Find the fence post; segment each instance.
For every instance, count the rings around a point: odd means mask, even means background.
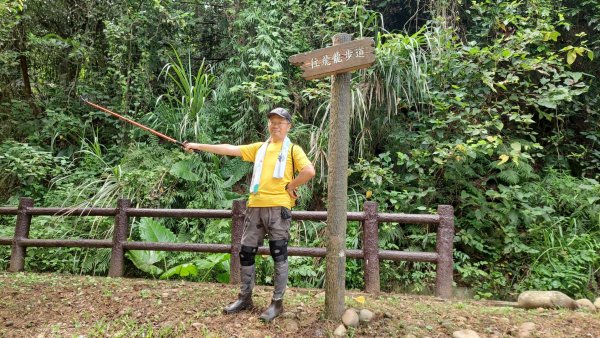
[[[127,240],[128,226],[129,222],[127,212],[131,205],[130,201],[126,199],[119,199],[117,202],[117,211],[115,217],[115,222],[114,226],[111,256],[109,271],[109,277],[122,277],[124,273],[124,254],[123,243]]]
[[[378,293],[380,290],[380,284],[379,265],[378,226],[377,203],[372,201],[368,201],[364,203],[364,210],[365,218],[363,222],[363,243],[364,265],[365,291],[368,293]]]
[[[28,239],[31,221],[31,215],[28,214],[28,208],[33,207],[34,203],[32,198],[22,197],[19,201],[18,212],[17,214],[15,231],[13,239],[11,254],[10,265],[8,271],[15,272],[23,271],[24,269],[26,251],[26,247],[20,244],[21,239]]]
[[[238,284],[241,282],[240,273],[241,264],[239,255],[241,248],[241,242],[244,225],[244,216],[246,208],[246,200],[234,200],[232,207],[232,211],[231,244],[230,269],[230,284]]]
[[[451,298],[452,293],[453,273],[453,251],[454,229],[454,218],[453,207],[450,205],[438,205],[438,214],[440,217],[440,221],[437,232],[436,247],[436,251],[438,255],[436,270],[436,283],[435,290],[436,296],[447,299]]]

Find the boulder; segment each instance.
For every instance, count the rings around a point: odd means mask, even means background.
[[[345,337],[346,335],[347,330],[344,324],[340,324],[336,329],[333,334],[336,337]]]
[[[546,308],[560,308],[577,309],[578,307],[577,303],[571,298],[562,292],[556,291],[525,291],[518,296],[518,306],[525,309]]]
[[[596,311],[596,307],[590,300],[586,299],[580,299],[576,300],[576,302],[578,305],[580,309],[586,310],[591,312],[595,312]]]
[[[357,327],[359,324],[359,317],[355,310],[349,309],[347,309],[344,313],[342,317],[342,321],[345,326],[346,324],[346,327]]]
[[[371,311],[367,309],[361,309],[359,313],[359,321],[362,323],[367,323],[371,321],[374,316],[374,313]]]

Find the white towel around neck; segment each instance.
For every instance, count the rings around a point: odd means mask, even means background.
[[[263,164],[265,157],[268,145],[272,142],[270,137],[258,150],[255,158],[252,178],[250,188],[250,193],[254,194],[258,193],[259,183],[260,185],[260,179],[262,172]],[[274,178],[283,178],[285,171],[286,163],[289,149],[291,145],[291,142],[287,136],[286,136],[283,142],[280,154],[278,156],[273,175]]]

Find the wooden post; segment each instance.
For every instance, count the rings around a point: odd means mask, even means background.
[[[454,225],[454,218],[453,207],[449,205],[438,205],[438,214],[440,217],[440,221],[437,232],[436,243],[436,251],[438,255],[438,259],[436,267],[436,283],[435,290],[436,296],[447,299],[451,298],[452,293],[453,273],[453,255]]]
[[[230,272],[230,284],[238,284],[241,282],[240,273],[241,264],[239,255],[241,248],[241,240],[243,232],[246,206],[246,200],[234,200],[232,207],[232,214],[231,241]]]
[[[375,62],[375,50],[373,38],[366,38],[352,41],[351,34],[340,33],[333,36],[333,46],[290,56],[288,59],[291,64],[301,67],[303,79],[310,80],[332,75],[330,119],[328,154],[328,204],[327,227],[328,232],[326,262],[327,266],[325,284],[326,293],[325,306],[326,318],[339,321],[344,310],[345,282],[345,248],[347,204],[347,183],[349,128],[351,101],[351,71],[367,68]]]
[[[24,269],[26,251],[26,247],[20,244],[20,239],[28,239],[31,221],[31,215],[28,214],[28,208],[32,208],[34,204],[33,199],[25,197],[19,199],[18,211],[17,215],[15,231],[13,239],[10,263],[8,271],[15,272],[23,271]]]
[[[380,293],[380,287],[379,262],[378,230],[377,202],[367,201],[364,205],[365,220],[363,222],[363,240],[364,266],[365,291],[369,293]]]
[[[325,302],[325,311],[327,319],[339,320],[345,309],[344,299],[345,295],[345,265],[346,261],[345,246],[347,219],[347,191],[349,130],[351,102],[351,73],[346,72],[333,76],[331,88],[331,115],[328,150],[328,207],[327,224],[328,234],[326,259]],[[332,38],[334,46],[351,40],[351,34],[339,33]]]
[[[124,199],[119,199],[117,202],[117,213],[115,217],[115,223],[113,231],[113,239],[111,257],[109,272],[109,277],[122,277],[124,274],[124,252],[123,243],[127,240],[128,226],[128,219],[127,210],[131,205],[131,201]]]

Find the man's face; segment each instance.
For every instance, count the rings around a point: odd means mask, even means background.
[[[286,136],[291,127],[291,123],[284,118],[277,115],[273,115],[269,117],[268,127],[270,134],[273,139],[278,141],[283,140]]]

